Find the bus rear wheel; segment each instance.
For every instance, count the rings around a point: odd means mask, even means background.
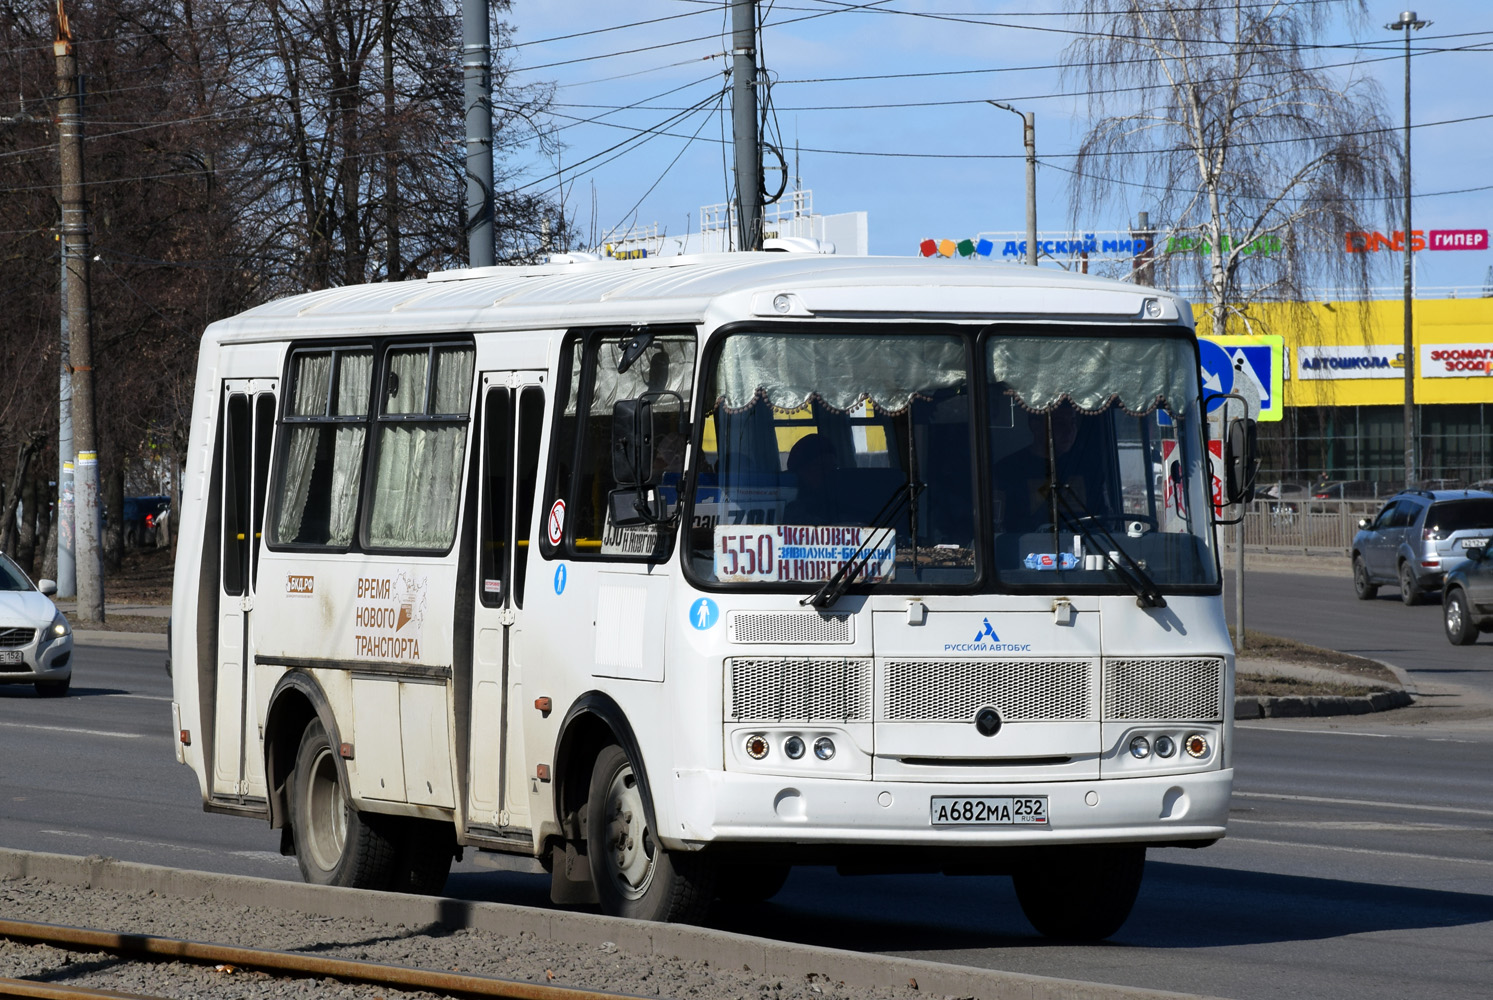
[[[651,921],[693,923],[702,920],[714,896],[713,866],[697,854],[668,851],[660,844],[648,821],[648,810],[632,761],[621,747],[614,745],[603,748],[594,765],[585,809],[587,849],[592,876],[601,907],[607,914]]]
[[[1015,891],[1025,916],[1042,935],[1056,939],[1075,941],[1099,941],[1117,932],[1127,919],[1138,895],[1145,864],[1145,845],[1120,845],[1062,847],[1046,851],[1012,875]]]
[[[396,841],[385,833],[383,818],[354,810],[343,785],[335,751],[320,720],[313,720],[305,729],[297,751],[291,785],[291,820],[298,864],[305,882],[345,887],[387,889],[393,883],[398,854]]]

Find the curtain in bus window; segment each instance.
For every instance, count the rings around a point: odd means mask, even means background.
[[[329,519],[329,544],[341,546],[350,544],[355,529],[358,498],[367,430],[365,424],[338,426],[335,434],[331,487],[332,495]],[[342,355],[340,359],[336,415],[366,417],[374,356],[370,353]]]
[[[295,541],[300,533],[308,498],[321,427],[315,424],[301,424],[290,428],[281,484],[275,540],[280,544]],[[294,384],[291,415],[296,416],[325,416],[329,392],[332,358],[331,354],[300,354],[295,357],[292,376]]]
[[[836,411],[845,412],[871,401],[882,413],[902,414],[916,395],[930,395],[939,390],[963,385],[968,379],[963,342],[947,338],[878,335],[862,344],[850,336],[774,336],[772,350],[764,350],[762,338],[734,337],[727,339],[717,366],[717,382],[720,394],[716,403],[736,413],[754,404],[760,396],[782,410],[796,410],[814,398]],[[856,355],[866,348],[875,349],[876,365],[857,364]]]
[[[1181,339],[1044,336],[995,336],[989,342],[991,377],[1030,411],[1047,412],[1066,399],[1083,412],[1097,413],[1113,403],[1134,417],[1149,414],[1159,406],[1180,418],[1194,400],[1197,362],[1187,342]]]
[[[346,546],[351,542],[355,523],[366,433],[365,426],[373,360],[371,351],[341,351],[297,354],[292,365],[293,393],[281,470],[281,482],[273,537],[276,543],[302,543]],[[334,376],[336,389],[332,399]]]
[[[390,351],[384,415],[403,417],[398,420],[381,420],[379,450],[369,521],[369,541],[372,546],[446,550],[454,540],[473,367],[473,353],[470,348],[440,348],[433,351],[425,348]],[[431,353],[435,358],[434,383],[426,393]]]

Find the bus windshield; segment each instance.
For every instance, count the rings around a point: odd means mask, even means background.
[[[947,328],[915,333],[879,327],[842,333],[739,332],[726,337],[705,380],[709,410],[696,463],[688,548],[691,570],[703,582],[814,590],[853,558],[856,585],[966,590],[982,579],[1001,589],[1125,590],[1124,552],[1160,588],[1216,583],[1202,444],[1197,415],[1197,361],[1186,338],[988,333],[981,339]]]

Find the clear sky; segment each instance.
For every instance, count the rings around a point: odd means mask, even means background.
[[[1024,229],[1024,168],[1020,120],[984,102],[996,99],[1037,114],[1039,229],[1067,230],[1070,216],[1067,166],[1088,123],[1088,102],[1056,67],[1075,27],[1059,0],[759,0],[765,15],[763,61],[770,73],[775,136],[820,214],[867,211],[872,254],[916,254],[919,241]],[[564,179],[565,203],[583,238],[636,224],[676,235],[699,227],[699,208],[729,198],[730,104],[726,97],[730,15],[722,0],[640,0],[611,6],[586,0],[514,0],[515,80],[556,84],[554,123],[565,146],[558,162],[528,147],[510,150],[510,164],[538,188],[554,190],[557,166]],[[1415,229],[1493,229],[1493,118],[1452,121],[1486,115],[1493,58],[1493,1],[1437,0],[1415,11],[1433,23],[1414,37],[1413,96]],[[1321,59],[1379,82],[1390,121],[1403,119],[1403,35],[1384,28],[1404,7],[1375,1],[1364,20],[1340,20],[1318,42],[1385,47],[1325,50]],[[1493,251],[1418,253],[1417,280],[1421,286],[1461,286],[1460,294],[1481,293]],[[1138,188],[1102,218],[1087,219],[1082,230],[1120,230],[1149,205]],[[1385,294],[1398,287],[1401,266],[1395,256],[1382,253]]]

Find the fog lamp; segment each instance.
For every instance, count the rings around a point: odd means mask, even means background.
[[[1138,759],[1144,759],[1149,756],[1151,751],[1150,744],[1146,737],[1142,736],[1136,736],[1130,741],[1129,748],[1131,755]]]
[[[814,744],[814,752],[819,759],[825,761],[829,761],[835,756],[836,750],[834,743],[829,737],[819,737]]]

